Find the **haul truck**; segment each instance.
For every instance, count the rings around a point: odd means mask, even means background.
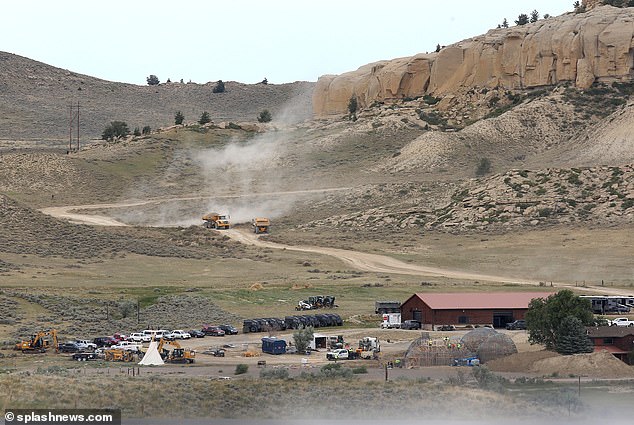
[[[227,215],[222,215],[218,213],[212,212],[202,217],[202,219],[205,223],[204,222],[204,227],[208,228],[219,229],[230,229],[229,216]]]
[[[270,221],[268,218],[255,218],[252,220],[252,224],[254,231],[255,234],[265,233],[269,233]]]

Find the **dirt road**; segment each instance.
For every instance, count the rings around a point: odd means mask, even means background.
[[[326,255],[336,258],[356,269],[369,272],[411,275],[429,277],[442,277],[466,280],[521,284],[534,286],[539,284],[539,280],[528,277],[517,277],[483,274],[406,263],[387,256],[334,248],[309,246],[293,246],[264,241],[258,235],[236,229],[221,232],[231,238],[245,244],[275,249],[304,252]],[[78,212],[84,210],[128,207],[155,204],[167,201],[166,199],[151,199],[145,200],[106,204],[98,204],[75,206],[53,207],[41,209],[43,213],[75,223],[106,226],[126,226],[126,224],[106,216],[89,214]],[[563,282],[553,282],[556,287],[568,287],[583,291],[620,295],[622,291],[615,289],[589,286],[579,287]],[[206,199],[200,196],[190,196],[192,197],[170,198],[168,201]],[[314,190],[320,192],[332,190],[345,190],[345,187],[336,189]],[[227,195],[223,197],[240,197],[235,195]],[[296,193],[306,193],[304,190]]]

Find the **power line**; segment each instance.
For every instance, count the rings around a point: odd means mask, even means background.
[[[77,105],[69,104],[69,146],[68,151],[69,153],[73,151],[73,131],[75,122],[76,120],[77,130],[76,147],[76,151],[80,151],[80,105],[77,101]]]

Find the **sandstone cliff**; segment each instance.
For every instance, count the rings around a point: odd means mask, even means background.
[[[360,107],[367,107],[374,102],[427,95],[441,96],[474,87],[502,87],[508,89],[523,89],[569,82],[581,88],[586,88],[596,81],[630,80],[633,76],[634,46],[634,9],[599,6],[586,13],[569,13],[522,26],[491,30],[487,33],[443,48],[440,52],[367,64],[355,71],[336,76],[328,75],[319,78],[313,96],[313,112],[318,116],[346,113],[349,99],[355,94]]]

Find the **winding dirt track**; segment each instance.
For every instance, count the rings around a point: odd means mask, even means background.
[[[534,286],[539,284],[539,280],[526,278],[492,275],[446,269],[406,263],[387,256],[334,248],[307,246],[297,246],[285,245],[261,240],[258,235],[233,228],[222,232],[231,238],[244,244],[275,249],[304,252],[326,255],[336,258],[356,269],[369,272],[393,274],[400,274],[431,277],[444,277],[453,279],[522,284]],[[167,201],[166,199],[152,199],[148,200],[105,204],[96,204],[76,206],[52,207],[41,209],[43,213],[57,218],[69,220],[74,223],[104,226],[128,226],[126,224],[106,216],[81,213],[77,210],[85,210],[128,207],[159,203]],[[622,292],[617,289],[590,286],[580,287],[558,281],[555,286],[574,288],[578,290],[618,295]],[[194,197],[170,198],[168,201],[205,199],[199,196]],[[291,193],[306,193],[305,190]],[[226,197],[241,197],[233,195],[227,195]]]

